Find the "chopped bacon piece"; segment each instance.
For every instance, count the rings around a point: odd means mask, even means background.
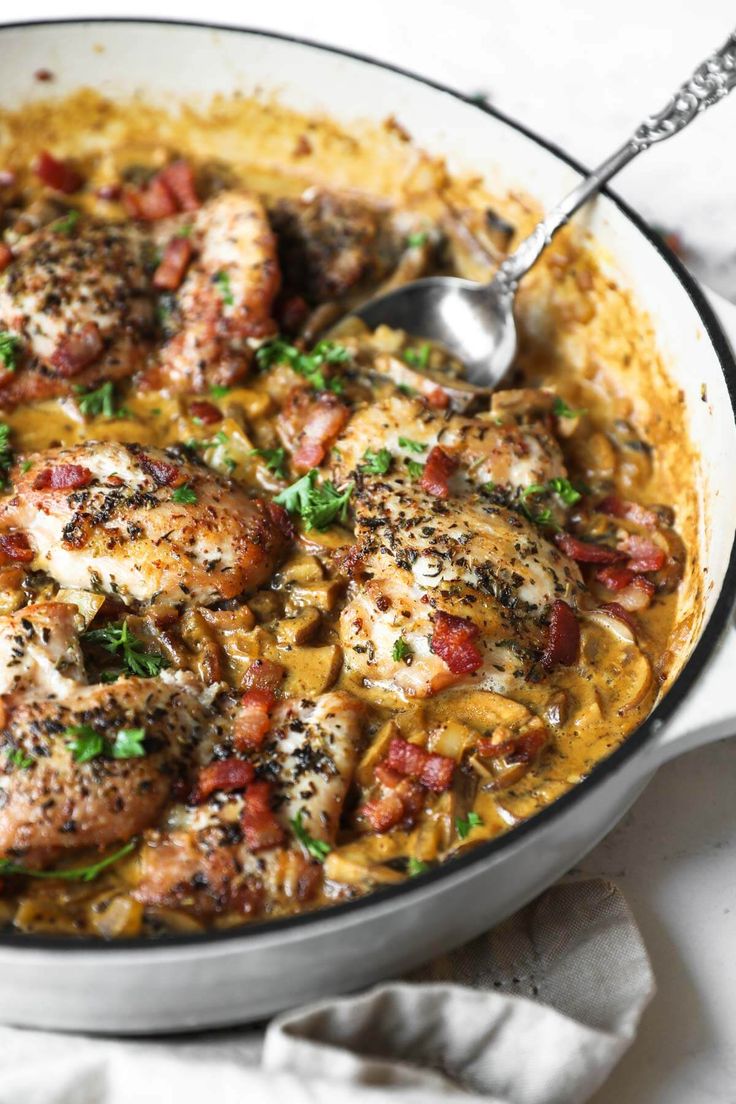
[[[259,748],[270,727],[270,716],[276,701],[274,690],[267,688],[254,688],[246,691],[241,700],[241,705],[235,720],[233,735],[233,743],[237,750],[243,751]]]
[[[286,673],[286,669],[280,664],[267,659],[257,659],[251,662],[244,675],[241,686],[241,690],[266,690],[274,692],[278,689]]]
[[[648,608],[657,589],[656,584],[651,580],[642,575],[635,575],[629,586],[617,592],[617,603],[629,612],[637,612]]]
[[[33,560],[34,552],[25,533],[17,532],[0,533],[0,559],[4,558],[6,562],[10,561],[14,562],[27,563]]]
[[[625,519],[648,528],[656,528],[660,522],[656,512],[636,502],[621,499],[617,496],[609,495],[596,507],[600,512],[621,519]]]
[[[548,669],[557,664],[568,666],[573,665],[578,659],[580,644],[580,628],[574,612],[566,602],[558,599],[553,602],[551,614],[546,647],[542,657],[543,666]]]
[[[106,201],[115,201],[121,198],[122,188],[120,184],[114,183],[108,183],[97,187],[95,194],[97,198]]]
[[[629,627],[632,631],[636,631],[636,623],[633,617],[617,602],[611,602],[609,603],[604,603],[599,607],[601,611],[621,621]]]
[[[5,243],[0,242],[0,272],[4,271],[14,259],[12,251]]]
[[[641,573],[657,571],[664,567],[667,557],[665,551],[660,546],[645,538],[630,534],[620,543],[620,550],[629,557],[628,567],[635,573]]]
[[[154,286],[159,289],[172,291],[178,289],[182,282],[193,252],[193,245],[188,239],[180,237],[171,240],[167,243],[162,259],[155,271],[152,280]]]
[[[198,209],[201,204],[196,192],[194,175],[191,165],[186,161],[181,159],[171,163],[157,175],[173,196],[180,211],[193,211]]]
[[[190,404],[189,408],[189,412],[192,417],[207,425],[212,425],[222,421],[223,415],[219,408],[209,401],[203,400],[198,400]]]
[[[245,805],[241,820],[246,844],[250,850],[254,852],[280,845],[284,839],[284,832],[270,807],[270,784],[265,781],[257,781],[248,786],[245,795]]]
[[[622,590],[631,584],[634,578],[634,572],[626,567],[609,565],[598,569],[595,574],[595,578],[607,588],[614,591]]]
[[[443,499],[449,496],[449,479],[457,466],[457,461],[439,446],[435,446],[431,449],[424,468],[420,484],[422,489],[428,493]]]
[[[255,770],[252,763],[236,758],[229,758],[224,760],[215,761],[201,768],[198,773],[194,789],[188,799],[189,804],[197,805],[202,803],[218,790],[227,793],[245,789],[253,780],[255,776]]]
[[[493,759],[498,758],[508,759],[518,762],[529,762],[537,755],[546,742],[546,732],[542,726],[536,728],[532,728],[529,732],[513,734],[507,731],[501,739],[485,737],[479,738],[476,746],[478,754],[484,757]]]
[[[604,546],[580,540],[568,533],[563,532],[555,535],[555,542],[564,553],[577,562],[609,564],[617,562],[625,558],[624,554],[619,550],[612,549]]]
[[[78,331],[70,333],[62,337],[51,358],[51,362],[59,375],[64,378],[73,377],[97,360],[104,348],[103,340],[98,327],[95,322],[87,322]]]
[[[438,386],[433,389],[424,395],[429,406],[435,409],[444,410],[449,406],[450,400],[449,396],[443,388]]]
[[[49,468],[45,468],[34,478],[33,489],[38,490],[48,489],[53,490],[71,490],[83,488],[92,481],[92,473],[88,468],[74,464],[64,464]]]
[[[482,667],[483,657],[473,641],[479,636],[479,629],[471,620],[446,613],[442,611],[437,611],[434,622],[434,630],[431,642],[431,648],[446,664],[453,674],[470,674]]]
[[[179,467],[171,463],[142,454],[140,458],[141,467],[161,486],[180,486],[186,481]]]
[[[296,531],[292,520],[288,512],[285,508],[271,500],[256,500],[261,504],[269,518],[280,531],[287,540],[293,539]]]
[[[389,771],[404,776],[409,776],[435,792],[443,792],[451,785],[455,764],[451,758],[444,756],[430,753],[425,749],[396,736],[391,740],[385,762]]]
[[[79,173],[66,163],[55,157],[45,150],[39,154],[34,167],[34,171],[44,184],[57,191],[67,194],[71,194],[79,190],[83,183],[83,179]]]
[[[404,805],[398,793],[392,791],[382,797],[370,800],[364,803],[359,812],[366,820],[375,832],[384,832],[397,825],[404,817]]]
[[[297,471],[304,472],[321,464],[329,448],[347,422],[350,414],[348,408],[333,395],[323,394],[308,407],[305,423],[292,459],[293,466]]]
[[[449,757],[438,754],[429,754],[419,779],[422,785],[433,792],[440,793],[446,791],[452,783],[455,767],[455,761]]]

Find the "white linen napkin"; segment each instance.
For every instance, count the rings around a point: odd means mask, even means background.
[[[0,1028],[0,1104],[296,1104],[582,1104],[598,1088],[633,1039],[642,1012],[654,992],[653,974],[638,928],[622,895],[611,882],[595,880],[561,882],[490,933],[399,981],[385,983],[358,995],[329,999],[277,1017],[263,1030],[253,1027],[143,1042]]]

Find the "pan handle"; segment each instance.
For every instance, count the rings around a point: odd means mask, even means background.
[[[683,702],[670,719],[662,723],[649,746],[658,766],[676,756],[701,746],[736,734],[736,628],[733,611],[726,630],[718,642],[706,666]]]

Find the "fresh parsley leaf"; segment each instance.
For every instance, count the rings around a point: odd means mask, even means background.
[[[220,445],[224,445],[228,443],[229,438],[227,434],[223,430],[219,430],[212,439],[212,444]]]
[[[431,868],[429,863],[425,862],[414,857],[410,857],[407,864],[407,872],[410,877],[417,876],[427,871]]]
[[[547,491],[547,486],[544,484],[534,483],[536,484],[531,484],[519,491],[519,498],[523,503],[528,497],[545,494]]]
[[[412,397],[417,394],[416,390],[408,385],[400,383],[395,386],[397,386],[397,390],[403,394],[408,397]]]
[[[584,409],[572,410],[562,397],[557,396],[554,402],[553,411],[556,416],[573,419],[585,415],[588,411]]]
[[[559,497],[565,505],[571,506],[575,504],[581,499],[582,495],[570,482],[567,478],[558,477],[550,480],[547,485],[548,489]]]
[[[429,236],[428,231],[421,231],[410,234],[406,239],[406,245],[411,248],[416,247],[421,247],[427,243]]]
[[[329,390],[339,394],[344,388],[341,380],[334,378],[328,380],[323,370],[325,366],[332,366],[347,363],[351,358],[351,354],[346,347],[337,343],[325,340],[318,342],[310,353],[302,352],[295,346],[279,337],[263,344],[256,352],[256,362],[261,369],[268,369],[278,364],[286,364],[305,379],[316,390]]]
[[[295,835],[307,853],[318,862],[323,863],[332,849],[331,845],[324,841],[318,840],[311,836],[303,825],[303,810],[300,809],[295,818],[290,820],[290,824]]]
[[[110,748],[111,757],[117,759],[124,759],[142,757],[146,754],[143,744],[146,734],[145,728],[140,727],[119,730]]]
[[[62,233],[70,236],[79,221],[80,215],[80,211],[76,209],[70,209],[68,213],[53,223],[52,228],[56,233]]]
[[[77,404],[81,413],[86,417],[102,416],[106,418],[113,418],[123,413],[117,410],[115,403],[115,390],[113,382],[109,380],[96,389],[86,392],[81,388],[77,388]]]
[[[286,474],[284,466],[286,459],[286,450],[282,447],[272,448],[274,449],[263,448],[265,449],[258,448],[251,450],[247,455],[258,455],[264,462],[266,467],[280,478],[285,478]]]
[[[395,661],[408,663],[413,654],[412,648],[401,635],[394,642],[392,650],[392,656]]]
[[[176,488],[172,493],[171,499],[174,503],[183,505],[188,504],[193,504],[197,502],[197,495],[193,488],[187,482],[181,486]]]
[[[429,361],[431,351],[431,347],[429,343],[425,343],[418,349],[405,349],[402,355],[404,360],[412,366],[422,370],[427,368]]]
[[[275,503],[284,507],[291,513],[295,513],[301,516],[307,529],[325,530],[336,520],[345,521],[347,516],[348,503],[353,490],[354,483],[349,484],[339,492],[331,482],[316,483],[318,474],[317,469],[312,469],[306,474],[274,498]]]
[[[125,673],[140,677],[154,677],[160,674],[162,669],[169,666],[168,660],[160,654],[144,652],[142,641],[129,629],[127,621],[110,623],[103,628],[89,631],[82,636],[83,641],[100,646],[113,655],[121,653]]]
[[[219,270],[212,279],[217,289],[224,304],[228,306],[234,306],[235,302],[231,287],[230,276],[225,270]]]
[[[426,451],[427,445],[417,441],[401,436],[398,439],[399,446],[408,450],[416,454],[420,454]]]
[[[465,819],[457,817],[455,823],[457,834],[460,839],[465,839],[473,828],[483,825],[481,817],[474,811],[470,811]]]
[[[176,232],[174,236],[177,238],[188,238],[191,236],[193,229],[193,223],[186,223],[179,228]]]
[[[7,484],[9,472],[13,462],[13,452],[10,443],[10,428],[5,422],[0,422],[0,490],[4,489]]]
[[[0,331],[0,358],[6,370],[12,372],[17,366],[17,355],[21,342],[18,336],[8,331]]]
[[[95,731],[91,726],[85,725],[67,727],[63,734],[67,742],[67,746],[71,752],[74,760],[79,763],[88,762],[100,756],[105,748],[105,741],[103,735]]]
[[[409,474],[412,480],[417,480],[421,479],[424,472],[424,465],[416,461],[410,459],[406,461],[406,466]]]
[[[27,460],[21,463],[20,467],[23,474],[27,473],[32,467],[32,462]]]
[[[132,851],[138,843],[134,838],[117,851],[97,862],[81,868],[39,871],[30,869],[6,859],[0,859],[0,875],[22,875],[42,879],[58,879],[74,881],[90,882],[97,878],[102,871]]]
[[[368,450],[364,453],[363,460],[360,470],[368,474],[382,475],[387,473],[392,463],[392,456],[388,449],[384,447],[377,451]]]
[[[33,757],[29,756],[20,748],[13,748],[11,749],[6,749],[8,762],[18,768],[23,770],[27,769],[32,765],[34,761]]]
[[[213,398],[220,399],[224,398],[229,394],[231,389],[228,387],[220,385],[212,385],[210,388],[210,394]]]

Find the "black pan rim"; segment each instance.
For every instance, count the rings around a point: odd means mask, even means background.
[[[376,890],[360,898],[292,916],[250,923],[238,928],[184,935],[168,934],[153,938],[129,938],[105,942],[93,937],[85,937],[0,933],[0,949],[9,949],[20,956],[40,951],[60,951],[67,955],[132,951],[154,955],[155,951],[257,940],[259,936],[270,937],[308,925],[337,926],[344,915],[375,908],[479,864],[528,834],[541,831],[620,769],[672,716],[697,681],[728,623],[736,598],[736,537],[735,533],[719,597],[690,658],[666,696],[621,746],[594,767],[590,774],[546,808],[503,835],[478,846],[466,854],[446,861],[434,870],[389,887]],[[76,17],[12,22],[0,25],[0,32],[38,27],[133,25],[173,26],[208,31],[218,31],[282,41],[344,57],[411,80],[445,94],[501,121],[581,173],[589,171],[554,143],[490,105],[405,68],[359,53],[298,36],[235,25],[151,17],[104,17]],[[603,193],[663,258],[689,298],[698,315],[721,366],[736,421],[736,359],[720,323],[699,286],[676,255],[632,208],[607,187]]]

